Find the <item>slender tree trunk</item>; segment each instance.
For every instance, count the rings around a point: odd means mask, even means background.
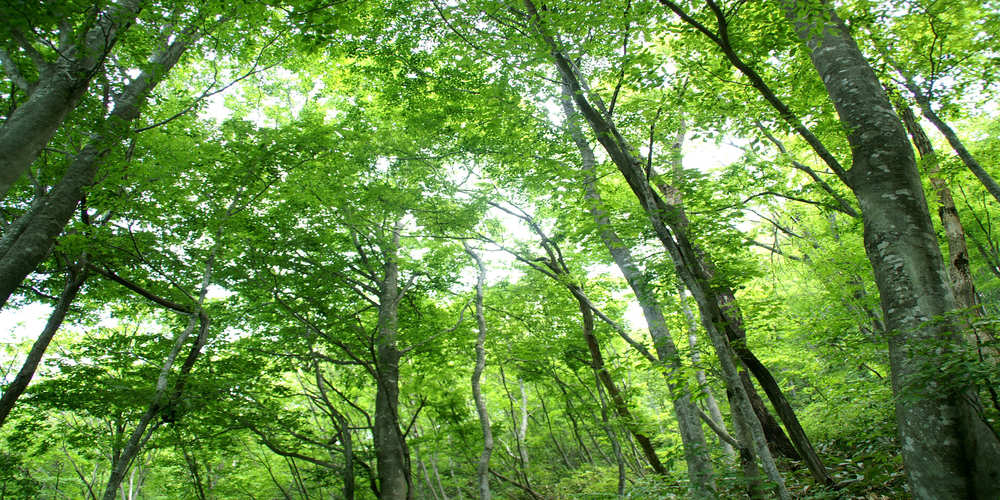
[[[475,262],[478,270],[477,279],[475,305],[478,334],[475,347],[476,359],[471,381],[473,394],[484,442],[477,469],[477,481],[480,500],[490,500],[491,494],[489,480],[489,466],[490,458],[494,444],[490,421],[485,400],[482,393],[480,380],[485,367],[485,349],[486,327],[484,311],[484,299],[485,267],[481,259],[468,244],[465,244],[465,250]]]
[[[66,284],[45,326],[29,352],[22,366],[13,380],[6,388],[0,400],[0,428],[3,425],[15,405],[17,400],[27,387],[34,375],[43,356],[55,334],[63,322],[71,304],[87,278],[86,256],[83,256],[77,266],[70,269]]]
[[[437,463],[437,454],[435,450],[431,456],[431,466],[435,481],[440,492],[443,500],[450,500],[444,487],[442,482]]]
[[[555,434],[545,400],[536,384],[535,389],[537,398],[538,397],[547,428],[550,439],[562,458],[564,464],[568,470],[575,468],[560,440]]]
[[[594,328],[594,318],[593,313],[586,298],[578,287],[572,285],[571,290],[579,303],[579,308],[583,318],[583,335],[591,357],[592,368],[596,371],[598,379],[607,391],[612,406],[627,428],[639,444],[646,459],[657,474],[666,475],[667,472],[658,457],[650,439],[639,428],[621,392],[612,380],[604,362],[602,354],[596,337],[593,332]]]
[[[702,320],[712,339],[721,361],[728,358],[729,364],[723,370],[734,394],[734,411],[743,422],[737,426],[738,438],[745,443],[752,444],[768,476],[775,484],[775,493],[784,500],[790,496],[768,448],[758,421],[747,422],[746,418],[753,413],[747,394],[741,385],[726,337],[718,331],[717,326],[724,326],[728,323],[717,301],[711,300],[709,281],[701,272],[695,253],[684,232],[671,233],[664,221],[677,215],[678,208],[668,206],[654,194],[645,178],[644,171],[634,155],[631,147],[613,124],[608,121],[599,109],[604,109],[602,104],[592,104],[571,63],[562,53],[552,37],[546,33],[534,5],[530,0],[525,1],[526,8],[536,23],[536,27],[550,48],[552,57],[561,76],[569,83],[575,103],[609,156],[621,172],[646,212],[658,237],[672,257],[678,274],[688,286],[702,310]]]
[[[584,443],[579,431],[579,427],[571,399],[567,391],[564,383],[553,373],[553,377],[560,391],[563,396],[566,409],[566,415],[570,422],[574,437],[580,447],[581,452],[586,461],[593,464],[594,460],[592,455]]]
[[[327,408],[327,412],[337,427],[338,440],[340,441],[344,463],[342,474],[343,481],[342,498],[346,500],[354,500],[356,485],[355,478],[355,463],[352,437],[349,422],[345,415],[336,409],[327,395],[326,387],[329,383],[324,379],[318,360],[313,365],[316,384],[321,399]],[[328,450],[332,459],[334,459],[334,451],[331,446]]]
[[[509,389],[502,362],[499,367],[500,378],[508,401],[508,411],[517,450],[517,456],[513,457],[520,467],[516,472],[520,474],[525,486],[531,488],[529,473],[529,465],[527,461],[528,457],[527,451],[521,451],[526,445],[524,441],[526,435],[526,420],[522,426],[518,420],[514,408],[515,402],[514,398]]]
[[[620,442],[610,421],[607,409],[607,401],[599,374],[596,370],[594,372],[596,389],[598,393],[598,400],[600,407],[600,421],[610,441],[617,466],[617,474],[618,480],[617,492],[619,496],[623,496],[625,484],[625,459],[622,451]]]
[[[700,368],[701,360],[701,355],[697,348],[697,332],[696,321],[690,309],[684,301],[683,292],[678,296],[680,307],[687,321],[688,331],[688,344],[691,351],[692,363],[695,367],[695,373],[696,379],[703,393],[703,398],[713,424],[728,435],[725,429],[725,422],[716,399],[709,386],[705,370]],[[730,443],[720,438],[720,443],[725,454],[732,459],[737,459],[736,451]]]
[[[517,440],[519,445],[518,449],[523,466],[526,472],[530,467],[530,463],[526,441],[526,436],[528,424],[528,413],[527,396],[524,384],[523,378],[519,377],[518,382],[521,398],[519,407],[520,411],[520,424],[517,430]]]
[[[198,356],[207,336],[208,325],[207,316],[203,314],[192,314],[188,324],[184,331],[177,336],[172,350],[162,366],[154,394],[147,409],[136,426],[121,453],[113,462],[110,476],[102,500],[114,500],[116,493],[133,462],[157,428],[165,421],[172,420],[173,416],[168,417],[166,412],[172,411],[167,385],[169,376],[180,350],[194,331],[198,329],[199,333],[188,359]],[[182,376],[185,371],[182,365]],[[184,365],[188,365],[187,360]]]
[[[93,182],[102,158],[107,154],[109,144],[126,130],[129,123],[138,117],[141,106],[151,90],[177,62],[193,40],[184,34],[179,34],[176,40],[163,50],[151,58],[151,69],[142,72],[127,85],[122,95],[116,99],[114,109],[105,121],[109,132],[93,134],[89,141],[73,159],[66,172],[44,200],[22,216],[28,219],[14,223],[20,231],[14,239],[4,235],[3,248],[4,252],[0,257],[0,310],[5,305],[10,296],[27,276],[46,258],[50,249],[72,215],[87,186]]]
[[[740,381],[727,339],[717,328],[728,323],[717,301],[711,300],[707,277],[700,274],[700,267],[694,251],[683,232],[671,232],[663,220],[677,213],[677,207],[670,207],[654,194],[645,180],[641,166],[632,153],[631,148],[613,125],[606,121],[600,112],[591,105],[569,61],[558,50],[553,50],[553,55],[562,76],[570,81],[575,103],[592,128],[595,134],[625,178],[647,213],[657,235],[673,259],[678,274],[688,286],[702,310],[702,320],[723,365],[723,371],[734,395],[734,419],[743,422],[737,425],[738,439],[752,447],[761,461],[767,475],[775,483],[776,493],[782,499],[791,498],[769,450],[758,420],[753,415],[748,396]]]
[[[942,134],[965,165],[976,177],[993,197],[1000,203],[1000,185],[983,167],[965,146],[954,130],[933,110],[930,99],[917,84],[911,75],[907,72],[895,61],[889,56],[889,62],[903,78],[903,84],[912,94],[922,113]],[[920,150],[921,146],[916,136],[914,139],[922,158],[925,157],[925,150]],[[911,130],[911,136],[915,131],[907,123],[907,128]],[[918,134],[923,134],[923,130],[919,130]],[[925,145],[929,148],[930,144],[928,141]],[[940,189],[935,186],[938,191],[940,197]],[[905,112],[909,112],[908,108]]]
[[[120,454],[112,460],[112,470],[102,500],[114,500],[115,494],[133,462],[157,428],[164,422],[172,422],[177,418],[175,404],[181,396],[189,374],[207,341],[210,322],[208,315],[202,309],[212,277],[214,263],[219,244],[219,233],[214,236],[216,241],[206,262],[197,301],[194,310],[190,313],[187,326],[175,339],[173,346],[161,368],[152,397],[147,408]],[[194,342],[180,368],[173,388],[168,388],[169,378],[181,350],[195,330],[199,331]]]
[[[947,182],[941,177],[939,161],[929,139],[908,106],[900,101],[897,106],[901,117],[924,164],[932,185],[938,197],[939,207],[938,214],[947,239],[949,252],[948,259],[951,287],[958,307],[978,317],[982,317],[982,311],[978,303],[969,265],[969,258],[964,229]]]
[[[660,306],[646,277],[636,264],[631,252],[615,231],[605,210],[596,185],[596,162],[592,148],[583,135],[577,122],[578,114],[573,107],[568,88],[564,82],[563,89],[563,105],[571,135],[581,155],[584,174],[585,198],[601,239],[617,266],[621,270],[641,307],[659,361],[669,369],[664,372],[681,436],[694,498],[711,498],[715,496],[714,472],[708,452],[703,430],[686,384],[676,377],[681,366],[677,348],[672,339]]]
[[[951,376],[941,370],[941,354],[953,350],[958,343],[953,333],[958,325],[946,317],[956,306],[928,210],[912,150],[904,129],[876,77],[844,24],[826,3],[818,13],[796,1],[786,0],[784,5],[817,70],[848,134],[853,162],[848,181],[858,200],[863,214],[865,248],[873,268],[889,333],[888,341],[898,429],[904,463],[915,499],[1000,498],[1000,440],[979,414],[975,388],[957,386]]]
[[[343,451],[344,460],[343,479],[343,500],[353,500],[355,496],[355,489],[354,456],[353,443],[349,423],[342,414],[338,414],[339,437]]]
[[[39,74],[38,80],[24,90],[28,93],[28,99],[15,109],[0,128],[0,200],[5,198],[10,188],[27,170],[86,92],[92,79],[102,70],[105,60],[122,33],[130,27],[144,4],[141,0],[121,0],[98,14],[98,20],[77,45],[62,48],[56,61],[47,63],[35,69]],[[13,62],[10,58],[4,57],[3,67]],[[69,39],[73,38],[73,33],[59,33]],[[10,73],[14,68],[5,68]]]
[[[380,290],[376,345],[377,390],[374,424],[374,442],[378,473],[381,500],[408,500],[412,498],[409,453],[399,423],[398,401],[399,395],[399,362],[401,355],[397,345],[398,309],[400,297],[397,256],[401,223],[397,223],[393,229],[393,241],[383,253],[385,261]]]

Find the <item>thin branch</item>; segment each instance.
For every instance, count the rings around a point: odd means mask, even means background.
[[[133,130],[134,133],[139,133],[168,124],[186,114],[201,102],[210,97],[225,91],[237,83],[249,77],[271,69],[277,66],[282,61],[278,61],[263,67],[259,67],[260,61],[266,49],[275,43],[281,34],[279,33],[270,39],[259,52],[250,70],[227,84],[213,91],[211,90],[215,83],[212,84],[199,96],[192,101],[180,111],[169,117],[156,123]]]

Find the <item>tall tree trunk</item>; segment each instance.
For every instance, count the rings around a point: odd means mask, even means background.
[[[619,496],[623,495],[626,481],[626,471],[625,458],[621,448],[620,441],[610,421],[607,409],[607,402],[604,390],[597,371],[594,371],[595,381],[595,386],[598,394],[598,402],[600,406],[600,422],[607,435],[612,446],[613,453],[617,467],[617,492]]]
[[[399,424],[399,362],[401,355],[397,345],[398,309],[400,297],[397,260],[401,222],[393,227],[392,241],[383,252],[384,264],[384,273],[380,289],[376,344],[376,360],[377,386],[374,423],[374,443],[377,465],[381,500],[408,500],[412,497],[409,452]]]
[[[192,311],[188,314],[189,318],[187,327],[175,337],[173,346],[162,366],[152,396],[145,412],[131,434],[121,453],[113,457],[111,473],[103,495],[103,500],[115,500],[115,495],[133,462],[157,428],[164,422],[173,422],[178,417],[176,413],[176,403],[181,396],[188,376],[208,339],[210,320],[203,307],[212,278],[214,263],[219,245],[219,231],[214,237],[215,243],[206,262],[197,300]],[[195,330],[198,332],[192,346],[178,371],[178,375],[172,387],[168,387],[169,379],[181,350]]]
[[[656,453],[650,439],[640,429],[628,406],[623,395],[611,378],[603,359],[599,344],[594,333],[594,316],[588,300],[580,289],[572,284],[570,290],[578,301],[580,310],[583,320],[583,336],[590,354],[592,367],[595,371],[599,380],[606,390],[611,401],[611,405],[629,431],[639,444],[646,459],[657,474],[665,475],[668,473]]]
[[[560,50],[554,39],[547,32],[532,1],[525,0],[526,9],[534,21],[536,29],[547,45],[560,75],[569,85],[575,104],[612,160],[623,175],[646,212],[655,232],[675,263],[675,270],[692,292],[702,311],[702,320],[713,341],[726,375],[726,380],[734,394],[734,420],[743,419],[737,427],[738,438],[743,442],[753,446],[767,475],[775,485],[775,492],[782,500],[791,498],[768,448],[759,423],[753,414],[747,394],[740,383],[727,338],[717,328],[727,326],[728,321],[717,301],[712,300],[709,280],[701,268],[695,252],[683,231],[671,232],[666,222],[678,215],[678,207],[668,206],[649,186],[643,169],[633,153],[633,149],[603,112],[603,104],[598,101],[592,102],[573,65]]]
[[[479,255],[466,243],[464,247],[466,251],[475,262],[478,270],[477,277],[475,305],[478,335],[475,347],[476,359],[471,381],[473,394],[484,442],[477,469],[477,481],[480,500],[490,500],[491,494],[489,480],[489,466],[490,458],[494,444],[490,421],[485,400],[482,393],[480,380],[485,367],[485,349],[486,327],[484,311],[484,301],[485,267]]]
[[[531,488],[529,472],[528,454],[526,450],[523,450],[526,446],[525,440],[526,436],[527,421],[519,422],[517,415],[514,408],[515,403],[515,399],[509,389],[502,362],[499,367],[499,371],[501,382],[508,400],[508,412],[512,428],[512,432],[517,450],[517,456],[512,456],[520,467],[514,472],[519,474],[526,488]]]
[[[88,142],[73,159],[63,176],[41,203],[35,205],[10,227],[21,231],[17,234],[4,235],[0,260],[0,309],[5,305],[10,296],[27,276],[44,260],[52,246],[72,215],[87,186],[93,182],[102,158],[107,154],[109,145],[123,133],[131,121],[138,117],[143,102],[155,85],[161,81],[180,58],[193,39],[188,33],[180,33],[172,43],[150,59],[151,65],[128,84],[123,92],[115,101],[114,109],[105,121],[109,132],[93,134]]]
[[[0,200],[5,198],[10,188],[27,170],[86,92],[92,79],[100,72],[108,55],[120,37],[131,25],[142,8],[144,2],[140,0],[121,0],[97,15],[97,20],[77,44],[60,48],[59,55],[55,62],[41,62],[41,67],[35,68],[39,75],[38,80],[23,90],[28,93],[28,100],[17,107],[0,128]],[[14,62],[8,57],[4,57],[3,65],[8,72],[17,71],[23,75],[28,73],[7,66]],[[59,33],[67,40],[75,39],[74,33]]]
[[[993,197],[1000,203],[1000,185],[982,166],[966,147],[957,134],[932,108],[930,98],[914,80],[912,76],[906,71],[884,51],[883,52],[889,63],[903,77],[903,84],[912,94],[922,113],[942,134],[965,165],[976,177]],[[914,139],[922,158],[925,157],[925,150],[920,150],[921,146],[916,136]],[[911,136],[915,131],[907,123],[907,128],[911,130]],[[938,191],[940,197],[940,189],[935,186]],[[924,134],[921,129],[918,134]],[[929,148],[930,142],[925,143]]]
[[[709,386],[705,370],[700,367],[701,361],[701,355],[697,348],[697,323],[690,309],[684,301],[683,288],[681,288],[678,298],[680,307],[687,323],[688,331],[688,344],[691,351],[691,357],[695,370],[696,379],[703,393],[703,398],[711,420],[716,426],[725,431],[725,423],[717,401]],[[720,438],[719,440],[725,454],[732,459],[737,459],[736,451],[730,443]]]
[[[614,230],[596,186],[596,162],[592,148],[584,136],[578,124],[578,114],[573,106],[567,86],[564,81],[562,102],[571,135],[581,156],[584,175],[585,198],[601,239],[617,266],[621,270],[641,307],[659,362],[668,368],[665,375],[683,445],[693,498],[713,498],[715,494],[714,474],[703,431],[687,385],[684,380],[678,380],[678,372],[681,367],[678,352],[666,324],[662,309],[646,277],[638,267],[629,249]]]
[[[957,342],[953,333],[958,325],[947,317],[956,305],[929,215],[914,157],[905,131],[875,75],[842,21],[827,3],[818,12],[797,1],[784,0],[784,6],[810,56],[848,133],[853,163],[848,179],[863,212],[865,248],[875,273],[889,335],[888,342],[898,429],[904,463],[915,499],[1000,498],[1000,441],[979,413],[975,388],[957,387],[952,376],[940,370],[940,354],[953,350]]]
[[[518,377],[518,382],[521,398],[519,407],[520,413],[520,422],[517,429],[518,450],[521,462],[526,472],[530,467],[530,463],[526,441],[527,430],[529,419],[527,399],[523,378]]]
[[[939,161],[930,141],[911,110],[904,102],[897,102],[897,108],[923,163],[931,183],[937,194],[939,206],[938,214],[948,242],[948,263],[951,286],[958,308],[977,317],[982,317],[982,311],[978,303],[969,265],[969,258],[964,229],[948,184],[941,176]]]
[[[202,314],[193,314],[186,328],[175,340],[174,347],[161,369],[155,392],[148,407],[119,455],[113,461],[111,473],[102,500],[115,500],[115,495],[135,458],[143,449],[155,430],[166,420],[173,420],[173,416],[168,417],[167,412],[172,411],[170,397],[167,388],[167,379],[173,367],[180,349],[195,329],[199,328],[199,333],[188,359],[193,355],[197,357],[206,339],[208,327],[207,317]]]
[[[42,331],[32,346],[22,366],[13,380],[6,388],[0,400],[0,427],[2,427],[13,408],[17,400],[27,387],[35,372],[47,348],[63,321],[72,303],[87,277],[86,256],[84,255],[76,265],[70,268],[66,283],[50,316]]]

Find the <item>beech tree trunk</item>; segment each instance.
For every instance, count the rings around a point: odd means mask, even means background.
[[[412,496],[412,488],[409,453],[399,422],[399,362],[401,354],[397,346],[398,304],[401,297],[399,289],[397,255],[399,244],[400,223],[397,223],[393,230],[392,243],[383,251],[384,273],[380,288],[376,343],[376,358],[377,386],[374,422],[374,445],[377,464],[380,494],[380,500],[409,500]]]
[[[83,195],[85,187],[93,182],[101,159],[106,153],[106,138],[96,133],[71,162],[66,172],[55,186],[43,199],[32,204],[29,210],[10,226],[0,242],[0,310],[5,305],[9,298],[21,283],[47,256],[53,244],[71,217]],[[143,100],[179,59],[192,40],[184,35],[180,37],[151,59],[155,63],[155,69],[141,72],[116,100],[114,109],[106,121],[111,124],[119,124],[111,130],[118,130],[137,117]],[[33,353],[40,358],[48,344],[48,341],[33,346]],[[20,393],[15,390],[9,399],[4,394],[4,404],[12,407]],[[53,329],[48,335],[55,334]]]
[[[154,432],[161,424],[173,422],[179,417],[176,412],[176,402],[182,396],[187,377],[199,357],[206,342],[210,325],[209,317],[202,308],[212,277],[214,262],[218,246],[216,242],[206,262],[197,301],[190,313],[187,326],[175,337],[173,346],[162,364],[152,396],[146,409],[121,452],[113,458],[111,472],[103,496],[103,500],[113,500],[134,460],[143,449]],[[196,330],[197,335],[187,355],[182,363],[172,387],[169,387],[169,379],[181,350]],[[215,234],[215,241],[219,241],[219,234]]]
[[[617,266],[621,270],[641,307],[659,361],[668,368],[665,374],[684,449],[691,487],[691,493],[694,498],[713,498],[715,494],[714,470],[709,456],[703,430],[686,383],[676,375],[680,367],[680,357],[666,324],[662,309],[646,277],[636,264],[631,252],[614,230],[596,186],[596,162],[592,148],[583,135],[577,120],[579,115],[573,107],[568,88],[563,82],[563,106],[572,138],[581,154],[585,194],[589,210],[595,221],[601,239]]]
[[[666,475],[666,470],[659,459],[649,437],[639,429],[624,397],[611,378],[605,365],[598,341],[593,333],[594,325],[594,317],[588,301],[579,289],[573,286],[573,295],[578,301],[583,320],[583,334],[591,359],[592,367],[595,371],[599,380],[607,392],[612,406],[626,427],[636,440],[646,459],[657,474]]]
[[[6,388],[0,400],[0,428],[13,409],[17,400],[27,387],[33,376],[48,346],[65,318],[71,304],[78,293],[87,277],[86,260],[84,256],[76,267],[71,269],[65,286],[41,333],[33,344],[22,366],[13,380]]]
[[[993,197],[1000,203],[1000,185],[982,166],[966,147],[957,134],[932,108],[930,99],[917,84],[911,75],[889,57],[889,62],[903,78],[903,84],[912,94],[922,113],[942,134],[965,165],[976,177]],[[917,142],[919,138],[913,137],[922,158],[925,156],[925,151],[920,150],[921,144]],[[910,129],[912,135],[916,129],[912,129],[908,123],[906,128]],[[923,130],[919,130],[918,134],[923,134]],[[931,143],[924,143],[929,147]],[[909,112],[908,107],[905,112]]]
[[[166,48],[152,57],[150,69],[143,71],[127,85],[124,91],[115,101],[114,109],[105,121],[108,132],[93,134],[88,142],[72,160],[66,172],[42,202],[36,204],[10,227],[16,234],[4,234],[2,248],[4,252],[0,257],[0,310],[5,305],[10,296],[27,276],[44,260],[55,241],[71,217],[84,193],[85,188],[93,182],[101,160],[107,153],[112,142],[127,129],[129,123],[136,118],[146,97],[176,63],[193,40],[184,34],[178,34],[177,38]]]
[[[964,229],[948,184],[941,176],[939,161],[930,141],[911,110],[905,103],[900,102],[897,107],[901,117],[923,162],[931,183],[937,194],[939,206],[938,214],[948,242],[948,261],[951,284],[957,307],[978,317],[982,316],[981,308],[979,307],[969,265],[969,258]]]
[[[477,481],[480,500],[490,500],[491,494],[489,480],[489,466],[490,458],[494,444],[489,415],[487,409],[485,400],[482,393],[480,380],[485,367],[485,351],[484,346],[486,335],[486,326],[484,312],[484,301],[483,296],[485,277],[485,266],[480,258],[469,245],[465,243],[465,250],[475,262],[478,268],[475,304],[478,336],[475,347],[476,359],[471,381],[474,400],[483,435],[484,443],[477,468]]]
[[[852,153],[852,166],[847,179],[860,204],[863,217],[865,248],[875,274],[889,335],[888,342],[898,429],[902,453],[912,493],[918,499],[1000,498],[1000,441],[977,411],[978,403],[975,388],[958,386],[951,376],[940,370],[942,352],[945,356],[960,343],[954,333],[959,325],[947,316],[956,306],[925,200],[913,153],[904,129],[876,77],[844,24],[827,4],[818,12],[799,1],[785,0],[784,5],[846,129]]]
[[[691,351],[692,362],[695,367],[695,373],[696,379],[703,393],[703,397],[710,419],[716,426],[725,431],[725,423],[721,411],[708,383],[705,370],[699,367],[701,360],[701,355],[697,349],[697,343],[696,320],[684,301],[683,293],[679,297],[681,309],[688,324],[688,344]],[[721,437],[719,440],[725,454],[733,459],[737,458],[736,452],[732,445]]]
[[[140,0],[120,0],[99,14],[98,19],[77,44],[60,48],[59,57],[53,62],[45,62],[42,67],[34,68],[39,74],[38,80],[30,85],[25,79],[20,82],[29,98],[14,110],[0,129],[0,200],[5,198],[10,188],[25,172],[52,138],[69,113],[74,109],[88,89],[91,81],[100,71],[107,56],[120,37],[131,25],[140,11],[144,2]],[[14,73],[22,78],[29,73],[7,65],[14,62],[8,57],[4,57],[3,65],[8,74]],[[71,33],[59,33],[69,40],[77,38]]]

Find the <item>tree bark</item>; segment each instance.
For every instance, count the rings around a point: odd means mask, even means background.
[[[489,480],[489,466],[490,458],[494,444],[490,421],[485,400],[482,393],[480,380],[485,367],[485,352],[484,345],[487,332],[484,313],[484,301],[485,267],[479,255],[478,256],[466,242],[464,249],[475,262],[478,270],[477,277],[475,305],[478,335],[475,347],[476,359],[471,381],[473,394],[476,408],[483,434],[484,443],[477,468],[477,481],[480,500],[490,500],[491,494]]]
[[[816,13],[799,1],[784,0],[784,7],[822,80],[848,134],[853,163],[848,179],[863,212],[865,248],[874,271],[889,334],[888,342],[898,430],[906,470],[913,495],[919,499],[1000,498],[1000,440],[977,412],[978,403],[974,387],[957,387],[949,375],[940,370],[941,354],[954,350],[958,343],[953,333],[958,325],[947,317],[955,305],[909,141],[878,80],[842,21],[827,3]]]
[[[897,108],[902,119],[923,162],[931,183],[937,194],[939,206],[938,214],[947,239],[949,252],[948,261],[951,286],[958,308],[977,317],[982,317],[982,311],[978,303],[969,265],[969,258],[964,227],[961,221],[947,182],[941,177],[939,161],[930,141],[911,110],[904,102],[898,102]]]
[[[398,400],[399,396],[399,362],[401,354],[397,346],[398,306],[401,297],[399,288],[397,256],[399,244],[400,222],[392,230],[392,242],[383,250],[384,272],[381,282],[377,325],[376,352],[377,389],[374,422],[374,442],[381,500],[409,500],[412,496],[412,488],[409,453],[399,422]]]
[[[580,310],[583,320],[583,336],[591,357],[591,364],[597,375],[598,379],[607,391],[612,406],[627,428],[639,444],[647,461],[657,474],[665,475],[668,473],[656,453],[650,439],[639,428],[621,392],[613,382],[605,365],[598,341],[593,332],[594,328],[594,316],[588,301],[578,287],[572,285],[571,290],[578,301]]]
[[[932,108],[930,98],[916,83],[911,75],[907,72],[895,61],[890,56],[887,60],[902,77],[904,86],[910,91],[924,116],[939,130],[965,165],[976,177],[993,197],[1000,203],[1000,185],[982,166],[966,147],[957,134]],[[919,151],[922,157],[924,157],[924,151]],[[915,144],[918,139],[914,136]],[[921,146],[917,142],[918,150]],[[914,129],[910,129],[912,134]],[[920,130],[920,135],[924,132]],[[929,147],[930,143],[925,143]]]
[[[695,376],[704,396],[705,405],[708,409],[711,422],[710,426],[713,424],[728,435],[725,429],[725,423],[717,401],[708,384],[705,370],[700,367],[701,361],[701,355],[697,349],[697,328],[694,316],[684,301],[683,292],[678,296],[680,307],[688,324],[688,344],[691,351],[692,363],[695,367]],[[732,459],[737,459],[737,455],[732,443],[721,438],[720,442],[724,453]],[[715,433],[721,436],[720,432]]]
[[[617,492],[619,496],[623,496],[626,479],[626,468],[624,455],[622,451],[620,442],[610,421],[607,409],[607,402],[604,390],[597,371],[593,371],[595,378],[595,382],[600,410],[600,422],[607,435],[612,446],[612,450],[617,468]]]
[[[131,25],[142,8],[144,2],[140,0],[121,0],[98,15],[98,20],[77,45],[62,48],[57,59],[35,69],[39,74],[39,78],[27,91],[29,95],[27,101],[16,108],[0,129],[0,200],[5,198],[10,188],[27,170],[86,92],[92,79],[99,73],[108,55],[120,37]],[[66,33],[67,38],[72,38],[74,34]]]
[[[20,233],[9,237],[5,234],[3,240],[3,253],[0,257],[0,310],[5,305],[10,296],[27,276],[44,260],[55,241],[71,217],[87,186],[93,182],[102,159],[108,152],[109,144],[125,131],[129,123],[136,118],[146,97],[176,63],[193,40],[190,36],[180,33],[175,41],[151,58],[151,68],[142,72],[126,86],[124,92],[115,101],[114,109],[105,121],[108,131],[104,133],[94,133],[86,145],[72,160],[66,172],[41,203],[36,204],[13,225]]]
[[[757,419],[750,417],[753,413],[747,394],[740,382],[726,336],[718,331],[728,323],[717,301],[711,300],[709,280],[702,270],[693,248],[683,231],[672,232],[665,222],[677,216],[679,208],[668,205],[652,191],[631,146],[602,112],[603,106],[598,99],[593,104],[572,64],[560,50],[554,39],[546,31],[531,0],[525,0],[526,9],[534,21],[538,32],[547,45],[560,75],[569,85],[574,102],[611,159],[621,172],[649,218],[655,232],[675,263],[675,270],[691,291],[702,310],[702,321],[710,335],[724,369],[727,384],[736,384],[731,387],[734,397],[734,420],[743,420],[737,427],[738,439],[752,447],[760,459],[767,475],[775,485],[775,492],[782,500],[791,498],[770,452]],[[754,422],[747,422],[748,416]]]
[[[17,400],[27,387],[34,375],[43,356],[55,334],[63,322],[71,304],[87,278],[86,257],[83,256],[77,266],[71,268],[64,288],[45,326],[34,343],[25,360],[14,379],[6,388],[0,400],[0,427],[2,427],[13,408]]]
[[[176,403],[181,396],[188,376],[208,339],[210,320],[203,307],[212,278],[214,264],[219,244],[219,233],[215,235],[215,243],[206,262],[198,296],[194,309],[190,312],[187,326],[175,337],[174,344],[161,367],[156,383],[154,391],[147,408],[120,454],[113,458],[111,473],[103,495],[103,500],[115,500],[115,495],[133,462],[157,428],[163,423],[176,421]],[[182,364],[172,388],[168,387],[170,374],[173,370],[181,350],[195,330],[198,332],[194,342]]]
[[[664,372],[683,444],[693,498],[715,498],[714,473],[703,431],[687,385],[683,380],[678,380],[677,373],[681,367],[678,352],[666,324],[662,309],[646,277],[636,264],[631,252],[615,231],[605,210],[596,185],[596,162],[592,148],[583,135],[577,120],[579,115],[573,106],[567,86],[564,81],[562,102],[571,136],[581,155],[584,178],[585,198],[601,239],[617,266],[621,270],[640,305],[660,363],[666,368]]]

